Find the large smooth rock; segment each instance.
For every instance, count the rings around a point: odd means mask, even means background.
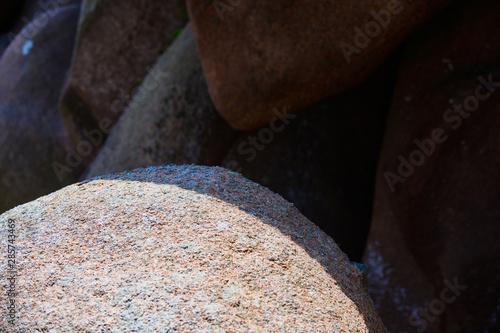
[[[386,332],[364,289],[361,271],[349,261],[332,240],[281,197],[233,172],[218,167],[180,166],[138,169],[128,173],[108,176],[73,185],[1,215],[0,239],[7,240],[9,219],[16,227],[16,268],[19,273],[16,298],[18,313],[16,329],[33,332],[39,329],[69,332],[165,332],[170,331],[203,332]],[[0,270],[1,276],[9,276],[2,264]],[[1,323],[5,329],[8,325],[4,315]]]
[[[165,54],[161,56],[137,92],[131,104],[98,155],[85,174],[86,178],[143,167],[167,164],[189,164],[218,165],[229,148],[236,133],[220,116],[215,110],[210,98],[201,67],[190,25],[189,23],[182,33]]]
[[[58,98],[70,63],[79,10],[79,6],[68,6],[59,11],[31,40],[19,35],[5,52],[0,61],[0,145],[2,149],[0,156],[0,211],[4,211],[16,205],[27,202],[58,189],[74,181],[78,168],[61,178],[58,177],[53,168],[53,162],[65,159],[67,140],[65,129],[58,110]]]
[[[277,105],[290,105],[290,112],[295,113],[326,97],[341,92],[360,83],[385,61],[401,42],[425,22],[453,0],[404,1],[390,0],[359,1],[345,0],[311,1],[287,0],[267,2],[216,0],[218,1],[188,0],[188,6],[199,51],[211,96],[218,111],[234,127],[241,130],[253,130],[268,123],[274,117],[272,110]]]
[[[500,328],[500,273],[498,257],[500,250],[500,112],[500,45],[497,41],[500,30],[500,2],[492,0],[459,1],[411,41],[403,58],[387,128],[377,179],[373,224],[364,261],[368,267],[368,287],[382,318],[391,332],[498,332]],[[478,107],[474,112],[474,102],[478,102]],[[488,85],[489,79],[497,83]]]
[[[383,68],[361,85],[343,94],[326,99],[303,111],[298,115],[287,114],[288,106],[280,106],[275,109],[276,119],[261,129],[251,132],[241,132],[221,165],[241,173],[246,177],[269,188],[291,202],[308,218],[334,239],[351,260],[360,261],[364,250],[371,222],[374,188],[374,181],[385,125],[385,121],[393,90],[395,66],[390,65]],[[282,120],[277,120],[278,116],[286,114]]]
[[[61,107],[73,147],[86,138],[83,132],[106,127],[108,133],[129,103],[132,96],[157,59],[174,39],[178,30],[184,27],[188,19],[185,10],[185,0],[164,0],[160,1],[138,0],[85,0],[82,5],[78,36],[69,81],[62,96]],[[91,155],[85,157],[84,161],[87,165],[95,156],[99,149],[94,149]]]

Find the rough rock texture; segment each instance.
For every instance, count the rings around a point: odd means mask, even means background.
[[[65,129],[57,108],[59,93],[69,67],[79,10],[79,6],[68,6],[58,12],[31,40],[18,36],[5,52],[0,61],[0,145],[2,149],[0,156],[0,211],[2,212],[16,205],[29,201],[53,191],[74,181],[73,173],[67,173],[60,181],[53,170],[52,163],[56,160],[64,160],[67,140]]]
[[[19,312],[16,325],[17,331],[33,332],[37,329],[66,332],[169,332],[386,332],[363,288],[360,269],[350,263],[334,242],[281,197],[233,172],[218,167],[168,166],[134,171],[95,179],[89,182],[73,185],[1,215],[0,239],[7,240],[6,220],[13,219],[16,225],[17,268],[19,272],[17,301]],[[5,265],[1,264],[0,275],[5,276]],[[7,301],[2,291],[2,308]],[[10,328],[2,316],[3,328]]]
[[[385,66],[362,85],[340,95],[326,99],[303,111],[298,115],[289,115],[282,121],[273,121],[259,130],[241,133],[221,165],[241,173],[246,177],[269,188],[291,202],[308,218],[334,239],[343,251],[354,261],[360,261],[365,247],[371,221],[374,192],[374,179],[381,147],[387,110],[390,104],[395,75],[391,73],[394,66]],[[284,113],[283,106],[277,106],[277,113]]]
[[[500,45],[497,38],[500,33],[500,2],[492,0],[459,1],[411,41],[403,59],[389,120],[377,177],[373,224],[364,261],[368,267],[368,287],[382,318],[391,332],[500,332],[500,273],[498,257],[500,250],[500,172]],[[394,193],[386,180],[387,172],[393,173]],[[414,141],[424,142],[426,154],[413,152],[422,150]],[[436,129],[435,138],[444,142],[431,144],[429,140]],[[406,164],[398,173],[401,158],[417,166]],[[479,76],[497,83],[485,86]],[[461,111],[454,112],[455,105],[465,104]],[[469,112],[473,109],[474,100],[479,101],[478,110]],[[405,182],[394,180],[396,175]],[[450,288],[449,284],[464,286]]]
[[[163,0],[159,1],[141,0],[85,0],[82,5],[82,12],[79,25],[79,32],[69,80],[62,97],[61,105],[66,125],[71,136],[72,147],[85,138],[82,133],[83,129],[89,131],[103,127],[109,130],[123,112],[137,88],[157,59],[175,38],[177,30],[185,26],[187,19],[184,0]],[[97,154],[98,149],[94,149],[91,155],[85,157],[84,161],[87,165]]]
[[[190,24],[189,24],[165,54],[161,56],[136,94],[129,108],[111,134],[103,148],[84,176],[86,178],[143,167],[167,164],[191,164],[218,165],[229,148],[236,132],[225,122],[215,110],[209,96],[197,52]]]
[[[290,105],[290,112],[295,113],[326,97],[343,91],[361,82],[380,66],[403,40],[427,20],[451,2],[451,0],[399,1],[378,0],[368,1],[336,0],[318,1],[282,0],[269,2],[213,0],[188,0],[188,6],[193,23],[193,28],[210,94],[218,111],[233,127],[243,130],[253,130],[269,122],[273,116],[272,109],[277,105]],[[350,64],[342,51],[341,43],[345,43],[358,50],[350,55]],[[384,29],[377,24],[372,12],[386,22]],[[364,33],[367,24],[372,38],[368,36],[355,38],[359,34]],[[388,7],[394,14],[377,14],[383,11],[389,13]]]

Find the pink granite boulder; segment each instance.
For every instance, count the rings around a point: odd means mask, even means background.
[[[1,329],[29,332],[40,330],[68,332],[166,332],[386,332],[363,286],[361,271],[340,250],[333,240],[307,219],[292,205],[269,190],[225,169],[195,166],[165,166],[106,176],[70,186],[30,203],[15,208],[0,216],[0,241],[5,249],[11,225],[15,228],[16,262],[14,268],[18,273],[13,286],[18,294],[1,299],[3,309],[13,300],[18,311],[12,324],[2,315]],[[0,268],[2,294],[6,296],[13,279],[3,264]]]

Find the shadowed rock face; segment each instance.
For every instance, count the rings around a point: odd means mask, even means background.
[[[54,16],[53,13],[67,6],[72,5],[81,4],[83,0],[42,0],[44,1],[36,0],[27,0],[23,1],[17,1],[22,4],[22,10],[16,18],[16,22],[13,29],[17,33],[30,22],[34,23],[39,28],[43,25],[45,25],[46,17]]]
[[[10,43],[10,40],[7,34],[4,34],[0,35],[0,59],[5,51],[8,47]]]
[[[58,160],[64,160],[67,137],[57,106],[60,92],[69,67],[79,10],[78,6],[66,6],[57,12],[44,27],[39,30],[29,39],[20,34],[10,45],[0,60],[0,142],[2,149],[0,156],[0,211],[2,212],[16,205],[27,202],[58,189],[74,181],[76,177],[73,173],[68,173],[59,180],[51,164]]]
[[[385,66],[361,85],[342,94],[323,100],[304,110],[298,115],[288,115],[282,120],[276,119],[260,129],[250,132],[241,132],[221,165],[241,173],[246,177],[275,191],[291,202],[307,217],[333,238],[351,260],[360,261],[363,253],[371,222],[374,187],[374,179],[381,147],[387,110],[391,100],[396,64],[389,66]],[[275,113],[281,114],[287,111],[286,106],[276,106]],[[397,59],[392,58],[392,62],[397,63]]]
[[[492,0],[459,1],[412,40],[403,58],[390,114],[378,172],[373,222],[365,258],[368,269],[368,287],[382,318],[390,331],[427,332],[497,332],[500,327],[499,317],[500,272],[498,265],[500,226],[500,173],[500,47],[497,38],[500,33],[500,3]]]
[[[221,117],[215,110],[209,96],[197,52],[190,25],[188,25],[165,54],[160,57],[150,73],[144,80],[127,110],[84,176],[86,178],[143,167],[167,164],[187,164],[218,165],[228,149],[236,133]]]
[[[61,106],[65,122],[71,137],[72,146],[76,147],[79,141],[86,139],[83,130],[90,131],[106,127],[108,133],[127,106],[136,89],[159,57],[176,37],[176,31],[186,25],[187,17],[184,0],[164,0],[160,1],[140,0],[125,1],[117,0],[87,0],[83,1],[78,34],[69,82],[66,86],[62,95]],[[94,149],[92,154],[85,157],[84,161],[87,166],[96,155],[99,149]]]
[[[18,302],[19,313],[17,327],[21,330],[32,332],[40,328],[69,332],[85,331],[100,332],[104,330],[156,332],[167,329],[183,332],[208,331],[212,332],[285,331],[326,332],[386,332],[363,287],[360,270],[350,263],[331,238],[324,234],[292,205],[267,189],[225,169],[194,166],[169,166],[144,169],[100,178],[71,186],[0,215],[0,238],[7,239],[7,220],[15,224],[17,232]],[[1,265],[0,274],[5,275],[5,265]],[[8,327],[4,316],[0,325]]]
[[[325,232],[335,239],[352,260],[361,261],[371,220],[374,186],[373,182],[380,150],[386,114],[394,82],[392,71],[397,65],[385,66],[362,85],[343,94],[320,102],[296,116],[291,114],[287,121],[276,121],[255,132],[238,132],[230,128],[216,112],[209,97],[190,26],[188,25],[166,53],[159,58],[150,75],[146,77],[133,100],[94,161],[84,175],[83,179],[147,166],[190,163],[205,165],[220,165],[242,173],[246,177],[282,195]],[[259,143],[254,146],[251,141],[256,139]]]
[[[452,0],[402,1],[361,1],[343,0],[313,1],[284,0],[271,2],[237,1],[188,0],[188,6],[199,51],[210,94],[218,111],[234,127],[241,130],[253,130],[268,123],[273,117],[272,109],[277,105],[290,105],[290,112],[295,113],[326,97],[343,91],[361,82],[383,63],[402,41],[435,14],[449,4]],[[219,6],[226,2],[224,9]],[[226,6],[230,2],[236,6]]]

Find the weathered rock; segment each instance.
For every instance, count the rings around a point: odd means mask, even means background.
[[[161,56],[149,75],[139,89],[129,107],[84,177],[86,178],[143,167],[167,164],[192,164],[215,165],[219,164],[230,145],[236,133],[216,112],[210,99],[201,67],[190,25],[189,23],[182,33],[165,54]]]
[[[335,242],[278,195],[226,169],[194,166],[169,166],[139,170],[95,179],[85,183],[73,185],[28,204],[17,207],[1,216],[0,240],[7,241],[9,219],[16,225],[17,300],[18,313],[16,326],[19,330],[32,332],[39,329],[69,332],[135,331],[148,332],[168,331],[255,332],[301,331],[306,332],[386,332],[362,284],[361,273],[336,246]],[[1,276],[9,276],[2,264],[0,270]],[[4,328],[9,326],[4,315],[1,322]]]
[[[220,0],[215,1],[189,0],[188,6],[193,23],[193,29],[211,96],[218,111],[233,127],[243,130],[253,130],[268,123],[273,117],[272,109],[277,105],[290,105],[290,112],[295,113],[324,98],[343,91],[361,82],[383,63],[401,42],[423,23],[452,1],[448,0],[405,1],[401,2],[392,0],[362,1],[343,0],[311,1],[286,0],[267,2]],[[366,39],[354,42],[360,28],[365,30],[366,25],[370,30]],[[348,43],[357,52],[346,57],[343,51]],[[372,12],[381,20],[385,17],[385,28],[381,28]]]
[[[61,105],[66,125],[71,136],[72,146],[76,147],[76,143],[86,139],[83,130],[89,131],[101,128],[110,129],[125,109],[134,91],[148,73],[158,57],[176,37],[177,30],[185,26],[187,19],[184,0],[164,0],[160,1],[140,0],[108,0],[85,0],[82,5],[82,12],[79,25],[79,33],[69,81],[63,94]],[[97,154],[96,150],[84,160],[87,165]]]
[[[374,188],[374,180],[384,132],[387,110],[390,104],[395,75],[388,73],[388,66],[386,66],[363,84],[343,94],[329,98],[303,111],[298,115],[288,115],[282,120],[271,121],[269,125],[250,133],[242,132],[221,165],[241,173],[246,177],[269,188],[291,202],[308,218],[334,239],[351,260],[360,261],[364,250],[371,222]],[[283,106],[277,106],[276,114],[284,114]]]
[[[500,30],[500,3],[493,0],[459,1],[412,40],[404,55],[388,123],[377,179],[373,224],[364,261],[368,267],[368,287],[382,318],[391,332],[495,332],[500,331],[500,304],[498,298],[500,294],[498,255],[500,251],[500,191],[500,70],[500,45],[497,41]],[[489,86],[488,79],[496,82]],[[477,111],[472,111],[478,102]]]
[[[16,205],[29,201],[58,189],[74,181],[76,176],[70,173],[59,180],[51,164],[56,160],[65,158],[67,139],[66,132],[57,107],[60,92],[70,64],[79,10],[79,6],[69,6],[61,10],[31,39],[26,40],[23,36],[18,36],[5,52],[0,61],[0,145],[3,151],[0,155],[0,211],[2,212]]]

